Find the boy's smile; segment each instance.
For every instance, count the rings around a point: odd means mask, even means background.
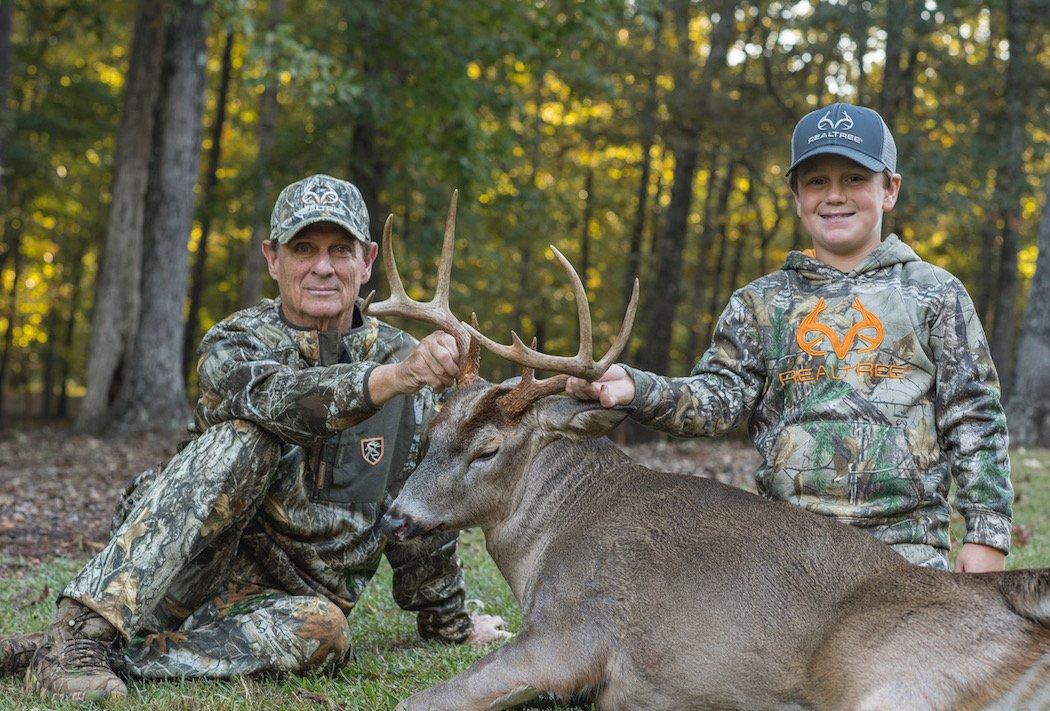
[[[894,174],[887,179],[842,156],[825,154],[806,161],[797,168],[797,192],[795,196],[796,211],[813,242],[816,258],[843,271],[848,271],[881,243],[882,213],[891,211],[896,201],[900,184],[900,175]]]

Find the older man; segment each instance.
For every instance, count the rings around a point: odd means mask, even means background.
[[[504,635],[494,617],[469,618],[464,609],[464,587],[454,535],[437,534],[415,544],[394,544],[382,538],[373,527],[418,461],[422,428],[435,404],[433,389],[451,385],[459,369],[456,339],[439,331],[420,341],[359,311],[358,289],[368,280],[378,247],[369,238],[367,213],[359,191],[350,183],[317,174],[286,187],[277,200],[264,253],[280,296],[236,313],[209,330],[201,344],[198,368],[201,393],[195,413],[199,435],[162,469],[148,470],[133,482],[119,505],[111,540],[60,594],[53,624],[31,658],[27,681],[32,690],[81,701],[127,693],[121,678],[220,678],[271,671],[299,672],[343,665],[349,652],[347,616],[385,553],[393,569],[393,594],[400,607],[416,612],[421,637],[445,642],[488,641]],[[18,666],[8,654],[8,670]]]

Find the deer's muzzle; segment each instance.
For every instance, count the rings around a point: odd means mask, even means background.
[[[403,541],[417,537],[427,532],[425,528],[417,523],[411,516],[405,515],[392,509],[385,514],[380,521],[378,530],[386,536],[398,541]]]

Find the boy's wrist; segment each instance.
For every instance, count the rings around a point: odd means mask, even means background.
[[[1009,553],[1011,543],[1012,521],[1010,517],[996,512],[986,511],[969,511],[965,516],[967,532],[963,540],[963,544],[978,544],[997,549],[1005,555]]]

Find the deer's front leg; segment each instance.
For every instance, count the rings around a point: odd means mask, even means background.
[[[571,689],[573,684],[570,658],[562,658],[552,640],[536,640],[520,635],[505,645],[477,661],[466,670],[447,681],[410,697],[398,706],[398,711],[425,711],[505,709],[525,702],[545,691]],[[561,651],[567,657],[569,649],[567,644]]]

